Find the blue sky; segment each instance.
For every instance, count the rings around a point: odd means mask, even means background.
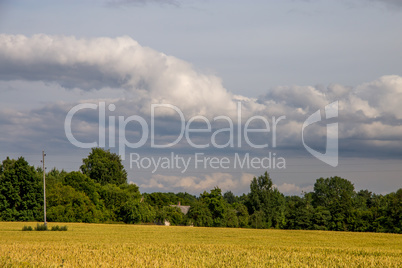
[[[32,165],[38,165],[42,148],[48,152],[48,166],[76,170],[90,150],[75,147],[66,137],[64,123],[68,111],[79,103],[113,104],[117,109],[105,113],[118,121],[118,117],[141,116],[150,125],[150,104],[168,103],[179,107],[188,123],[191,118],[199,116],[193,126],[204,130],[206,125],[200,116],[212,122],[211,133],[193,133],[192,140],[199,144],[210,143],[212,132],[229,126],[213,120],[216,116],[224,116],[236,120],[236,106],[241,102],[243,114],[242,130],[248,118],[255,116],[265,117],[271,125],[271,133],[249,134],[254,144],[272,143],[272,117],[287,117],[277,127],[278,144],[264,149],[251,148],[244,140],[241,147],[232,147],[196,149],[184,138],[175,146],[165,149],[152,148],[149,140],[138,149],[126,149],[126,160],[131,152],[145,158],[169,157],[172,153],[193,161],[197,152],[209,157],[234,159],[245,154],[261,159],[273,153],[286,159],[286,169],[268,169],[278,189],[287,194],[299,194],[303,191],[310,191],[317,178],[338,175],[352,181],[357,189],[366,189],[378,193],[388,193],[401,187],[402,133],[402,114],[398,105],[402,100],[401,2],[376,0],[308,1],[126,1],[0,1],[0,157],[24,155]],[[160,169],[153,173],[148,169],[130,168],[129,160],[124,161],[131,181],[139,185],[141,191],[186,191],[196,194],[217,186],[237,193],[248,192],[249,179],[264,172],[265,168],[195,168],[193,164],[187,171]],[[302,145],[302,123],[318,109],[324,117],[324,106],[339,101],[339,165],[332,167],[311,156]],[[78,112],[71,129],[77,139],[90,142],[98,139],[98,111],[86,109]],[[155,117],[157,143],[170,142],[177,137],[180,126],[177,114],[161,113]],[[333,120],[305,128],[306,142],[313,148],[325,153],[326,124]],[[127,140],[134,144],[144,133],[138,122],[130,122],[124,132]],[[222,144],[228,141],[227,132],[215,136]],[[106,117],[106,139],[109,139],[109,117]],[[118,129],[116,129],[116,146],[110,149],[118,153]],[[264,122],[256,120],[256,129]],[[240,138],[234,133],[235,144]]]

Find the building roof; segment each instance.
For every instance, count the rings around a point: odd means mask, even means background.
[[[179,201],[178,205],[169,205],[172,207],[178,207],[185,216],[188,212],[191,206],[182,206]]]

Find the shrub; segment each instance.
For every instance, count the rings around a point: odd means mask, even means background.
[[[68,227],[66,226],[60,226],[56,225],[58,226],[53,226],[51,229],[51,231],[67,231]]]
[[[33,230],[31,226],[24,226],[22,229],[22,231],[32,231]]]
[[[48,229],[47,225],[43,224],[39,224],[38,222],[37,227],[35,227],[35,231],[47,231]]]

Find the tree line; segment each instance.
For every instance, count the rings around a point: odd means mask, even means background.
[[[105,223],[123,222],[129,224],[152,223],[161,223],[167,220],[172,225],[187,225],[211,227],[273,228],[284,229],[327,230],[345,231],[402,233],[402,188],[386,195],[376,194],[366,190],[355,191],[353,183],[341,177],[320,178],[316,180],[313,191],[299,196],[285,196],[274,187],[268,172],[251,180],[249,193],[237,196],[230,191],[223,193],[219,187],[201,193],[198,197],[187,193],[140,193],[138,186],[127,182],[127,174],[119,156],[101,148],[93,148],[88,157],[84,159],[79,171],[68,172],[54,169],[46,173],[47,221],[52,222],[72,222]],[[25,158],[21,157],[17,159],[5,159],[0,166],[0,221],[42,221],[44,216],[43,205],[43,170],[29,165]],[[175,205],[179,204],[191,207],[186,215]]]

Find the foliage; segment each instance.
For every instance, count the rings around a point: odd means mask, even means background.
[[[32,231],[33,230],[31,226],[24,226],[22,229],[22,231]]]
[[[265,228],[311,230],[335,230],[342,231],[402,233],[402,189],[385,195],[379,195],[366,190],[355,191],[352,183],[344,178],[334,177],[317,179],[314,185],[314,191],[300,196],[285,196],[275,188],[272,180],[267,172],[251,181],[249,193],[237,196],[230,191],[223,193],[219,187],[204,192],[197,197],[187,193],[164,193],[158,192],[141,194],[137,185],[126,183],[126,174],[118,156],[99,148],[94,148],[81,166],[81,172],[74,171],[70,172],[60,171],[54,168],[46,174],[47,202],[47,222],[108,222],[123,222],[129,224],[151,224],[167,220],[173,225],[190,225],[202,227],[236,227],[261,229]],[[0,165],[0,221],[43,221],[43,172],[41,168],[36,169],[28,164],[23,157],[16,160],[7,158]],[[176,207],[179,203],[183,206],[191,206],[186,216]]]
[[[87,158],[83,159],[83,164],[80,168],[83,173],[96,182],[103,184],[101,185],[110,184],[118,184],[116,185],[127,183],[127,174],[121,161],[120,156],[107,150],[100,148],[92,148],[92,151]]]
[[[7,221],[31,221],[40,220],[43,216],[43,184],[41,178],[37,173],[33,167],[29,165],[25,159],[21,157],[16,160],[12,160],[7,157],[0,166],[0,219]]]
[[[73,187],[76,190],[84,193],[90,198],[94,205],[99,206],[100,204],[100,197],[98,193],[98,190],[100,186],[96,184],[94,180],[91,179],[87,176],[79,172],[74,171],[65,175],[63,179],[63,184],[66,185]]]
[[[225,192],[223,196],[226,202],[231,205],[236,202],[238,201],[236,197],[231,191],[226,191],[228,192]]]
[[[238,227],[242,227],[243,228],[248,227],[249,219],[249,215],[247,209],[247,208],[244,204],[240,203],[235,203],[231,206],[235,209],[236,215],[238,219]]]
[[[68,227],[67,226],[63,226],[55,225],[57,226],[52,226],[51,231],[67,231],[68,229]]]
[[[225,218],[226,218],[227,207],[220,188],[216,187],[214,189],[210,191],[210,193],[204,191],[204,193],[200,195],[200,201],[205,204],[211,213],[213,225],[215,227],[222,227],[226,226]]]
[[[354,194],[354,188],[353,184],[349,181],[345,179],[338,177],[325,178],[327,179],[322,178],[318,179],[314,185],[313,203],[324,207],[330,212],[331,216],[331,220],[329,223],[329,230],[348,230],[348,226],[350,223],[350,219],[352,212],[353,207],[352,204],[352,197]]]
[[[135,201],[138,202],[140,198],[140,194],[136,185],[132,184],[114,185],[116,184],[108,184],[103,186],[99,189],[99,193],[102,199],[104,205],[107,212],[109,222],[110,221],[125,221],[127,209],[123,208],[127,205],[127,202],[131,202]]]
[[[199,201],[196,201],[191,207],[188,213],[188,217],[192,220],[193,225],[199,227],[203,226],[208,227],[213,226],[213,221],[211,212],[209,209],[207,204],[203,202]]]
[[[100,212],[89,198],[89,197],[82,192],[77,191],[72,187],[68,185],[67,186],[59,184],[54,188],[48,189],[47,200],[48,206],[47,213],[47,217],[49,221],[67,222],[98,222],[101,216],[101,212]]]
[[[126,223],[152,223],[155,221],[156,217],[156,212],[154,208],[150,205],[146,203],[133,200],[128,200],[124,205],[122,209],[121,214],[125,216],[123,216],[123,221]]]
[[[254,177],[250,185],[250,191],[247,204],[250,214],[254,214],[256,212],[261,212],[258,217],[263,216],[262,223],[262,227],[269,228],[273,227],[278,228],[283,226],[285,221],[285,200],[283,195],[275,188],[274,189],[272,181],[267,171],[266,173],[258,178]]]
[[[36,227],[33,229],[36,231],[48,231],[48,226],[45,224],[40,224],[38,223]]]
[[[152,206],[159,208],[162,208],[163,206],[167,206],[180,203],[182,205],[191,205],[196,201],[197,201],[196,197],[187,193],[181,193],[181,192],[176,194],[171,192],[166,193],[158,192],[148,194],[148,193],[143,194],[144,200],[144,201]]]
[[[304,198],[297,196],[292,196],[286,197],[286,204],[287,202],[285,218],[286,216],[286,223],[284,227],[287,229],[312,229],[312,222],[313,213],[314,209],[311,203],[310,195],[308,195]]]
[[[158,222],[163,223],[166,219],[170,224],[171,225],[175,226],[176,225],[184,225],[185,223],[185,219],[184,215],[180,210],[178,207],[166,206],[161,209],[158,212],[156,219]]]

